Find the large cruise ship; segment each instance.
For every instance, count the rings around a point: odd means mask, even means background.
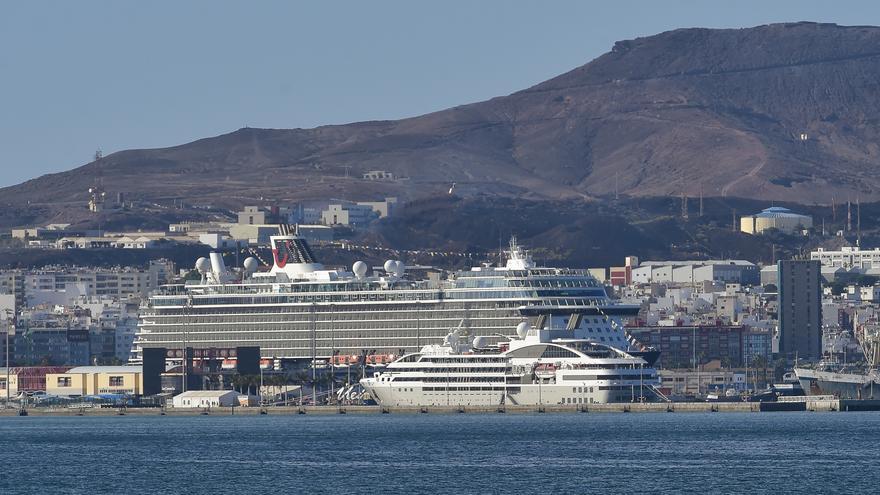
[[[539,328],[560,326],[582,330],[591,340],[625,351],[631,346],[617,318],[638,313],[638,306],[618,304],[608,298],[603,286],[585,270],[536,266],[529,254],[512,239],[503,266],[482,266],[450,273],[447,277],[409,278],[402,262],[393,260],[385,262],[382,270],[370,271],[364,262],[355,262],[351,270],[328,269],[319,264],[307,243],[288,226],[281,226],[279,234],[271,237],[273,264],[268,271],[257,271],[258,261],[249,257],[240,270],[227,270],[220,255],[212,252],[210,259],[200,258],[196,264],[202,280],[170,286],[151,296],[142,310],[132,359],[139,360],[143,348],[163,348],[180,351],[184,348],[211,349],[224,353],[239,346],[259,346],[262,359],[275,359],[275,365],[351,356],[379,356],[386,362],[440,340],[460,322],[468,337],[483,336],[489,344],[498,342],[505,332],[526,320]]]
[[[405,355],[371,377],[363,379],[359,382],[378,404],[390,407],[449,406],[552,405],[581,405],[666,399],[655,389],[659,384],[657,373],[645,360],[610,346],[597,343],[581,330],[532,328],[524,322],[518,326],[516,335],[495,346],[487,346],[482,337],[466,338],[457,330],[448,334],[442,345],[426,345],[418,352]]]

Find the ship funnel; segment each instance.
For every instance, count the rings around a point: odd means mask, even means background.
[[[209,256],[211,269],[209,278],[215,283],[224,283],[230,280],[230,277],[222,257],[222,253],[211,252]]]
[[[305,239],[295,233],[291,234],[289,226],[283,225],[278,228],[282,235],[270,237],[273,259],[272,273],[283,273],[292,278],[299,278],[304,274],[324,269],[322,265],[316,261],[314,254]]]

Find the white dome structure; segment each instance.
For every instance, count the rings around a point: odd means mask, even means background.
[[[211,271],[211,263],[209,259],[204,257],[201,257],[196,260],[195,268],[199,273],[203,275],[210,271]]]
[[[249,257],[244,260],[243,264],[243,268],[245,276],[252,274],[258,269],[259,263],[257,259],[253,257]]]
[[[352,266],[352,271],[358,279],[363,279],[367,273],[368,267],[366,263],[362,261],[356,261]]]

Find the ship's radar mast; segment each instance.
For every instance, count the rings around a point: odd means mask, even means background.
[[[535,265],[529,253],[518,244],[515,236],[511,236],[509,244],[509,248],[506,252],[508,256],[506,264],[506,268],[512,270],[523,270],[534,267]]]

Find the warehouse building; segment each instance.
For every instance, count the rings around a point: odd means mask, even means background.
[[[197,408],[220,407],[230,407],[239,404],[239,393],[232,390],[210,390],[206,391],[188,391],[177,395],[172,398],[172,405],[176,408]]]
[[[46,373],[46,392],[52,395],[67,396],[84,396],[110,394],[131,395],[142,395],[143,385],[143,370],[141,366],[79,366],[62,373]]]
[[[758,266],[750,262],[742,260],[704,260],[700,261],[644,261],[636,268],[631,268],[631,278],[632,282],[643,284],[656,283],[676,283],[689,284],[702,283],[708,281],[754,285],[760,283],[760,270]]]

